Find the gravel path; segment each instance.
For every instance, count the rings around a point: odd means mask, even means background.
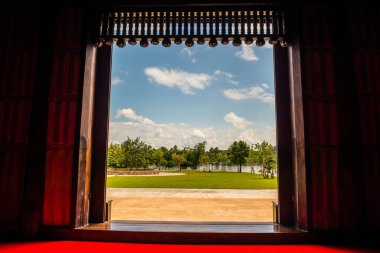
[[[107,197],[111,199],[113,198],[134,197],[159,197],[182,198],[225,198],[248,199],[277,199],[277,190],[275,189],[254,190],[244,189],[183,189],[161,188],[107,188]]]

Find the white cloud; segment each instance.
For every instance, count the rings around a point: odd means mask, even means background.
[[[116,118],[125,118],[130,120],[133,122],[148,124],[152,125],[156,123],[150,119],[136,114],[134,110],[130,108],[125,108],[123,109],[118,109],[116,114]]]
[[[224,119],[227,123],[231,123],[233,126],[234,127],[238,129],[243,129],[247,127],[249,125],[253,123],[249,121],[242,117],[237,116],[234,112],[229,112],[231,113],[226,114],[224,118]]]
[[[173,137],[168,131],[167,132],[165,128],[161,128],[160,126],[157,126],[155,132],[155,137],[160,138],[171,138]]]
[[[186,48],[181,49],[180,54],[180,56],[184,57],[189,58],[192,63],[196,63],[196,59],[194,58],[195,52],[189,48],[188,47],[184,47]]]
[[[224,95],[228,98],[234,100],[239,100],[256,99],[262,101],[260,102],[268,103],[274,105],[274,103],[275,99],[273,94],[267,91],[266,90],[270,87],[266,84],[262,84],[261,86],[253,86],[248,88],[236,89],[227,89],[223,91]]]
[[[268,126],[270,125],[262,127],[258,127],[254,129],[250,128],[243,131],[239,134],[238,139],[246,141],[249,144],[254,144],[258,142],[260,142],[264,140],[268,141],[274,145],[276,145],[276,140],[275,133],[276,135],[275,127],[273,126]]]
[[[179,70],[165,68],[155,67],[148,67],[144,70],[150,82],[154,82],[161,85],[172,88],[179,88],[183,93],[188,94],[194,94],[193,89],[197,89],[202,90],[206,87],[209,86],[214,77],[210,75],[202,73],[192,73]]]
[[[252,45],[248,45],[242,44],[241,50],[235,53],[235,57],[236,56],[246,61],[257,61],[260,59],[254,54],[253,47],[253,43]]]
[[[128,137],[134,139],[139,137],[146,143],[155,148],[165,146],[169,148],[176,145],[180,148],[187,147],[192,147],[196,144],[202,141],[207,141],[207,147],[218,147],[222,149],[227,149],[232,142],[238,140],[244,140],[249,144],[253,144],[263,140],[269,141],[275,145],[275,128],[272,126],[268,126],[252,128],[247,128],[241,127],[250,125],[252,123],[240,117],[233,113],[228,113],[225,118],[236,127],[223,129],[191,127],[184,123],[157,123],[145,117],[136,114],[133,109],[119,109],[115,118],[126,118],[131,121],[125,122],[110,122],[109,129],[109,143],[120,143],[126,140]]]
[[[199,129],[194,129],[192,135],[193,137],[202,138],[200,139],[205,139],[206,137],[205,133],[201,130]]]
[[[238,85],[239,83],[238,81],[234,80],[234,76],[235,77],[232,73],[226,72],[220,70],[216,70],[215,72],[214,70],[214,76],[219,77],[225,78],[227,82],[235,85]]]
[[[111,85],[117,85],[123,83],[123,80],[118,76],[112,76],[111,81]]]
[[[164,133],[162,129],[163,128],[159,128],[157,129],[156,129],[155,133],[155,137],[161,138],[164,137]]]
[[[166,124],[150,124],[126,122],[110,122],[109,135],[109,143],[121,143],[129,137],[133,139],[139,137],[146,143],[157,149],[162,146],[169,148],[176,145],[180,148],[187,147],[192,147],[196,144],[203,141],[207,141],[207,147],[218,147],[221,149],[227,149],[233,141],[241,140],[245,141],[249,144],[253,144],[265,140],[269,141],[273,144],[275,144],[275,130],[273,126],[266,126],[258,128],[254,128],[240,129],[231,127],[226,129],[204,128],[194,128],[187,125],[170,123]]]
[[[190,48],[186,47],[185,46],[182,50],[181,48],[180,55],[183,56],[190,57],[194,55],[192,54],[194,54]]]

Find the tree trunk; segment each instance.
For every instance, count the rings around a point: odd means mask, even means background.
[[[239,168],[238,172],[241,173],[242,171],[241,170],[241,166],[243,165],[239,164]]]

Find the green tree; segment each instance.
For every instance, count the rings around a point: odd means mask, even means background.
[[[275,147],[268,142],[267,141],[263,141],[263,142],[255,144],[255,149],[257,156],[257,163],[262,166],[262,170],[261,172],[264,178],[269,178],[269,176],[274,179],[275,172],[277,169],[277,160]]]
[[[155,165],[158,169],[160,169],[165,166],[166,166],[167,161],[165,160],[164,155],[165,154],[163,150],[161,149],[153,149],[150,156],[151,158],[151,163]]]
[[[186,158],[185,154],[177,153],[173,153],[172,155],[172,159],[174,162],[177,167],[178,165],[178,169],[179,171],[181,170],[181,166],[186,162]]]
[[[189,150],[189,153],[187,157],[188,162],[190,163],[193,169],[197,169],[197,168],[200,164],[200,158],[205,152],[206,142],[202,142],[197,144],[193,147],[193,148]]]
[[[164,153],[164,158],[166,162],[166,163],[165,167],[167,168],[171,168],[175,166],[173,161],[172,160],[172,151],[166,148],[166,147],[162,147],[160,148]]]
[[[192,149],[193,148],[185,147],[181,150],[181,155],[182,153],[185,157],[186,161],[182,164],[182,168],[185,169],[189,168],[187,167],[192,167],[192,163],[190,159],[189,159],[191,155]]]
[[[108,152],[107,159],[107,166],[110,168],[119,168],[122,166],[123,154],[120,144],[113,144],[111,143],[108,148],[107,154]]]
[[[250,166],[251,166],[251,173],[254,173],[254,167],[255,165],[259,165],[259,156],[258,151],[253,148],[255,147],[253,147],[249,150],[249,154],[246,160],[246,164]]]
[[[272,179],[273,178],[275,177],[275,171],[277,171],[277,161],[276,156],[273,155],[267,160],[266,167],[268,169]]]
[[[133,140],[128,137],[128,139],[122,143],[121,144],[122,154],[123,152],[122,166],[126,168],[146,168],[149,166],[150,162],[149,163],[149,158],[151,147],[146,144],[138,138],[137,138]]]
[[[173,160],[169,160],[168,162],[167,160],[166,167],[167,168],[174,168],[176,165],[174,161]]]
[[[217,158],[218,162],[222,167],[222,171],[225,171],[225,169],[228,164],[229,160],[228,161],[228,156],[227,151],[223,150],[225,151],[222,151],[217,154]]]
[[[246,142],[239,140],[241,141],[234,141],[230,146],[228,150],[228,155],[231,162],[238,165],[238,172],[241,173],[242,171],[241,169],[242,165],[246,163],[246,158],[248,157],[250,148]]]
[[[204,170],[206,170],[210,172],[211,170],[210,171],[211,164],[211,160],[209,155],[208,152],[204,152],[206,153],[202,154],[199,160],[199,165],[200,165],[204,166]]]
[[[214,166],[218,169],[220,164],[220,162],[218,158],[218,154],[222,151],[217,147],[213,148],[214,147],[211,147],[208,152],[208,153],[210,160],[210,164]]]

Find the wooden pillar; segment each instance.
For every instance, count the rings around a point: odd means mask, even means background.
[[[290,101],[289,66],[289,56],[287,48],[283,48],[278,44],[274,46],[274,69],[275,77],[276,111],[276,129],[277,133],[278,163],[278,189],[279,211],[279,222],[281,225],[294,226],[294,174],[292,156],[292,137],[291,124]]]
[[[105,206],[106,196],[105,192],[106,188],[107,150],[108,144],[108,132],[110,93],[111,70],[112,60],[112,46],[107,46],[105,45],[97,50],[96,80],[95,85],[94,110],[92,142],[93,140],[92,155],[91,181],[91,189],[90,212],[89,223],[100,223],[105,221]]]

